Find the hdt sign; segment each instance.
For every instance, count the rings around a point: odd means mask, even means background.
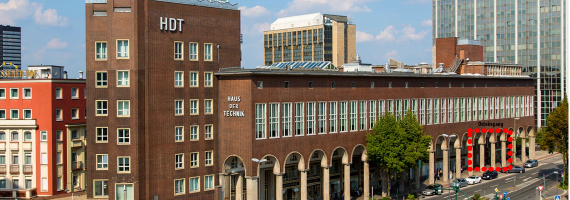
[[[160,30],[171,31],[175,31],[178,29],[179,32],[182,32],[182,25],[184,21],[184,19],[168,18],[164,17],[160,17]]]

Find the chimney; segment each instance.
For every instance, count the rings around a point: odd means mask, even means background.
[[[79,71],[79,78],[77,79],[83,79],[83,71]]]
[[[387,73],[391,73],[390,64],[388,63],[386,63],[384,67],[384,71]]]
[[[445,63],[439,63],[439,68],[443,68],[444,64]]]
[[[68,79],[68,76],[67,71],[64,71],[64,77],[62,78],[67,79]]]

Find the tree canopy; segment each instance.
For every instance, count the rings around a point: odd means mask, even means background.
[[[550,154],[557,152],[561,154],[564,162],[564,169],[567,169],[568,145],[568,104],[566,96],[558,106],[558,107],[549,114],[546,120],[546,125],[548,126],[542,128],[537,134],[537,141],[541,149],[548,150]],[[564,185],[569,184],[565,181]]]

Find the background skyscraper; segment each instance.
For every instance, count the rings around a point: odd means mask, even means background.
[[[0,66],[3,62],[7,65],[3,65],[4,69],[13,69],[17,66],[21,67],[21,28],[7,25],[0,25]],[[13,65],[9,65],[10,62]]]
[[[566,66],[565,55],[565,27],[564,22],[566,13],[564,9],[566,0],[433,0],[432,6],[433,30],[433,45],[435,45],[435,38],[457,37],[461,39],[472,39],[479,40],[484,47],[484,62],[516,63],[524,65],[523,74],[537,78],[536,86],[536,111],[537,127],[546,126],[546,117],[557,105],[563,99]]]

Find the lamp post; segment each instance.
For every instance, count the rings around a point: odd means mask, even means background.
[[[446,134],[442,134],[443,137],[448,138],[447,151],[448,149],[448,176],[447,174],[448,178],[448,182],[451,189],[451,179],[449,178],[450,168],[449,160],[450,152],[450,146],[449,148],[450,143],[450,139],[456,137],[456,135],[451,135],[451,136]],[[447,197],[451,198],[451,195],[450,195]],[[449,195],[450,193],[450,189],[448,193]]]
[[[252,162],[253,161],[257,163],[258,163],[258,170],[259,168],[258,173],[258,199],[261,199],[261,188],[260,177],[261,179],[260,171],[260,167],[261,163],[269,161],[266,159],[265,158],[260,160],[256,158],[252,158]]]
[[[514,134],[515,136],[513,142],[516,144],[518,136],[520,135],[517,133],[519,129],[516,126],[516,120],[517,120],[521,119],[517,117],[513,119],[514,126],[513,124]],[[513,165],[517,164],[516,163],[516,156],[517,150],[515,147],[513,150],[513,157],[512,155],[513,161]],[[521,159],[522,161],[525,155],[521,155]],[[520,148],[526,148],[524,147],[520,146],[522,147]]]

